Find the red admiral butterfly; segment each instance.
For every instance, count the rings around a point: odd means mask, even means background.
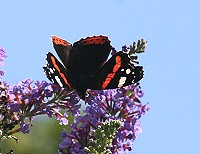
[[[136,66],[132,63],[130,61],[128,54],[121,51],[115,54],[108,60],[107,60],[112,48],[110,44],[110,40],[105,36],[98,36],[88,37],[75,42],[73,45],[66,41],[62,39],[55,36],[52,36],[53,45],[57,53],[63,64],[61,64],[51,52],[47,53],[47,64],[44,68],[44,71],[48,79],[62,87],[65,87],[76,90],[81,98],[84,98],[85,93],[87,89],[99,90],[102,89],[112,89],[117,88],[135,83],[139,81],[143,78],[143,66]]]

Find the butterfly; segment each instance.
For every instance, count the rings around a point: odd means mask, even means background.
[[[45,73],[48,79],[52,82],[62,87],[71,89],[75,89],[78,93],[80,97],[84,99],[85,93],[87,89],[98,90],[119,88],[125,86],[136,83],[143,78],[143,66],[136,66],[131,62],[128,54],[121,51],[117,52],[109,59],[108,58],[111,52],[112,46],[110,41],[107,36],[94,36],[85,38],[78,41],[72,44],[67,41],[56,36],[52,36],[52,42],[57,54],[60,58],[61,62],[49,51],[46,58],[47,63],[45,67],[43,67]]]

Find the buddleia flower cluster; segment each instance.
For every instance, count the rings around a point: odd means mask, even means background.
[[[112,143],[109,147],[105,147],[112,153],[118,153],[126,151],[131,151],[133,142],[136,138],[139,133],[141,133],[141,123],[137,120],[150,109],[148,105],[144,105],[140,102],[140,98],[143,96],[143,92],[141,89],[139,84],[135,84],[137,85],[132,85],[125,87],[117,89],[107,90],[89,90],[86,98],[86,102],[88,105],[84,111],[84,115],[75,117],[74,122],[71,126],[71,132],[67,134],[67,131],[63,131],[61,137],[62,135],[62,141],[59,146],[60,147],[59,154],[76,153],[81,153],[86,154],[84,147],[90,147],[91,142],[90,139],[98,140],[94,135],[93,131],[95,131],[102,123],[111,121],[115,120],[121,122],[121,127],[116,131],[112,141]],[[109,136],[104,136],[104,138],[109,137]]]
[[[76,94],[73,92],[70,93],[64,89],[59,88],[57,85],[54,85],[45,81],[40,82],[36,80],[35,84],[31,79],[27,79],[21,82],[16,85],[12,86],[5,83],[1,83],[0,92],[0,130],[1,140],[9,137],[18,132],[22,132],[26,134],[31,130],[29,129],[35,116],[41,115],[45,114],[51,118],[54,114],[61,124],[67,125],[68,123],[67,116],[68,118],[68,113],[72,113],[74,115],[79,115],[80,111],[80,104],[78,104],[79,100]],[[64,108],[66,112],[63,114],[59,111]]]

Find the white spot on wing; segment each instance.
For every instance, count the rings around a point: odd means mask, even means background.
[[[54,71],[51,67],[49,70],[53,75]]]
[[[56,80],[60,87],[63,87],[63,85],[58,76],[55,76],[55,80]]]
[[[122,87],[126,81],[126,77],[120,77],[120,78],[119,82],[118,87]]]
[[[131,70],[130,69],[126,69],[126,74],[130,74],[131,72]]]
[[[135,83],[135,80],[134,82],[135,77],[134,75],[134,80],[133,78],[132,83]]]
[[[121,69],[121,71],[124,71],[124,69]]]

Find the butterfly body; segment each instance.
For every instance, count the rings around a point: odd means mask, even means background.
[[[91,87],[92,82],[95,79],[103,64],[107,59],[110,53],[111,49],[110,41],[102,36],[100,38],[98,37],[94,37],[93,36],[94,40],[92,40],[89,38],[87,38],[91,41],[87,41],[81,40],[73,44],[73,47],[70,53],[70,58],[68,59],[68,63],[67,70],[68,74],[74,79],[72,84],[74,88],[79,90],[78,91],[82,89],[87,89]],[[99,39],[94,39],[97,38]]]

